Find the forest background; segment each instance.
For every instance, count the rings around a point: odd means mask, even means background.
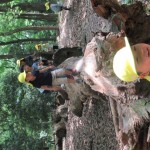
[[[50,11],[46,11],[45,6],[46,1],[38,0],[0,0],[0,18],[1,22],[0,27],[0,109],[0,149],[7,150],[32,150],[41,150],[49,146],[49,149],[53,149],[53,133],[51,119],[51,107],[53,107],[53,97],[55,94],[47,93],[49,94],[41,94],[35,89],[19,83],[17,77],[19,72],[18,67],[16,64],[17,59],[19,59],[25,56],[32,54],[36,52],[35,45],[41,43],[56,43],[56,39],[58,26],[58,15]],[[49,2],[58,3],[54,0]]]
[[[0,138],[0,150],[42,150],[47,148],[50,150],[54,149],[53,144],[54,144],[53,133],[53,129],[51,116],[54,100],[55,93],[40,94],[36,89],[27,86],[19,83],[17,79],[19,72],[18,67],[16,64],[17,59],[19,59],[25,56],[32,54],[36,52],[35,45],[41,43],[41,44],[46,43],[57,44],[58,26],[58,14],[55,14],[51,11],[46,11],[45,4],[48,1],[38,0],[0,0],[0,17],[1,21],[0,28],[0,90]],[[132,3],[132,0],[121,0],[125,3]],[[50,4],[52,2],[54,3],[61,2],[56,0],[49,0]]]

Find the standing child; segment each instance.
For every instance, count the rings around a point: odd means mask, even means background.
[[[67,7],[62,5],[63,4],[50,4],[50,2],[46,2],[48,3],[45,3],[45,6],[47,11],[51,9],[53,11],[56,13],[57,13],[63,10],[69,10],[71,9]]]

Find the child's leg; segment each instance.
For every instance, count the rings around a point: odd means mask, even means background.
[[[70,10],[72,8],[65,7],[67,6],[62,6],[62,9],[66,10]]]
[[[54,11],[56,13],[62,11],[63,7],[62,9],[62,5],[56,4],[51,4],[50,6],[52,11]]]
[[[56,78],[65,76],[66,75],[72,75],[74,72],[70,69],[58,68],[60,69],[57,69],[51,72],[53,75],[53,76],[57,77]]]
[[[62,77],[60,78],[53,78],[52,82],[53,86],[55,86],[67,83],[73,83],[77,82],[73,79],[75,78],[66,77]]]

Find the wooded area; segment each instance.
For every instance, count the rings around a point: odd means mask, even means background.
[[[75,150],[149,150],[150,134],[150,123],[149,119],[150,109],[150,91],[150,83],[144,79],[140,79],[140,82],[136,81],[130,83],[121,81],[114,73],[112,65],[115,52],[121,48],[124,43],[124,34],[120,31],[123,30],[128,38],[131,45],[138,43],[145,43],[150,44],[149,28],[150,16],[150,4],[149,0],[140,1],[132,0],[69,0],[60,1],[54,0],[49,0],[50,3],[55,3],[62,4],[71,10],[65,10],[55,13],[51,10],[46,10],[45,1],[39,0],[19,0],[0,0],[0,16],[1,20],[0,31],[0,49],[1,47],[0,56],[0,98],[1,96],[0,104],[1,108],[0,115],[0,149],[5,150]],[[56,67],[70,68],[74,68],[80,72],[79,78],[84,82],[80,84],[68,84],[62,85],[63,91],[56,92],[48,91],[45,93],[41,93],[35,88],[18,82],[19,69],[16,63],[16,61],[22,58],[34,54],[52,61]],[[36,44],[47,44],[54,45],[58,45],[59,49],[54,52],[50,51],[40,51],[36,49]]]

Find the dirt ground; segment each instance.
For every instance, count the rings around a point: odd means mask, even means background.
[[[70,110],[68,116],[68,120],[66,124],[67,130],[67,134],[63,141],[63,150],[117,150],[118,148],[112,117],[110,110],[109,102],[101,99],[97,100],[93,98],[88,98],[84,104],[82,117],[78,117],[74,115]],[[109,21],[97,16],[92,9],[90,0],[65,0],[64,6],[71,6],[71,11],[62,11],[60,14],[60,20],[59,24],[60,30],[60,35],[58,38],[58,42],[60,47],[70,47],[79,46],[83,48],[83,52],[87,43],[90,42],[93,36],[93,32],[98,32],[100,31],[107,32],[111,29],[111,24]],[[71,97],[75,96],[73,93]]]

